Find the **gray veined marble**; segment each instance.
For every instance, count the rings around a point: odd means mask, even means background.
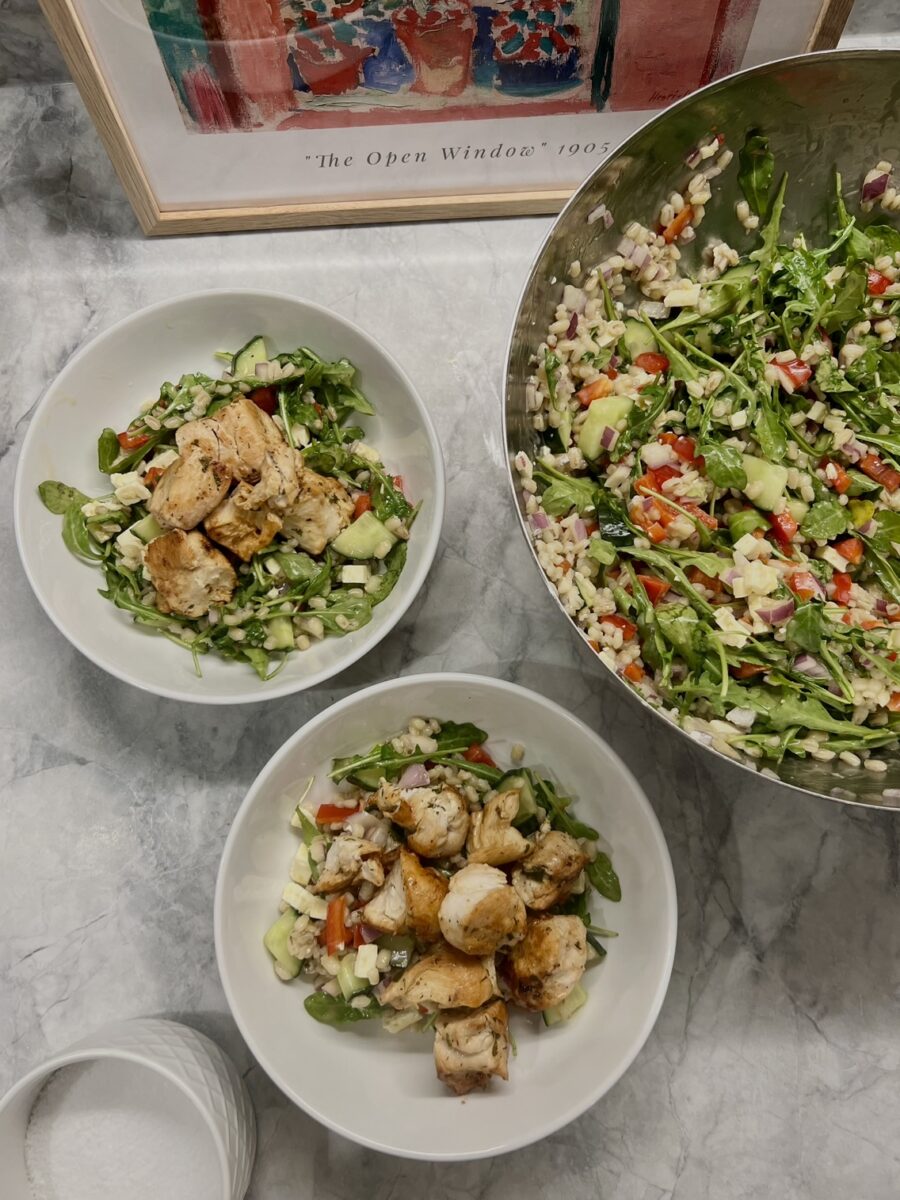
[[[0,831],[0,1091],[43,1055],[113,1017],[166,1013],[200,1026],[227,1047],[245,1073],[257,1108],[261,1141],[251,1200],[382,1200],[427,1195],[435,1200],[589,1200],[895,1200],[900,1190],[900,890],[897,818],[795,797],[696,756],[608,691],[538,581],[513,521],[501,464],[498,387],[504,341],[521,280],[547,221],[530,220],[143,241],[71,84],[0,89],[0,492],[5,517],[0,528],[0,664],[4,674],[0,750],[4,779]],[[660,816],[674,860],[681,905],[674,977],[658,1025],[630,1072],[591,1112],[545,1143],[494,1162],[437,1168],[381,1157],[332,1136],[286,1102],[253,1063],[228,1014],[213,961],[212,900],[216,867],[230,819],[259,766],[300,723],[336,698],[387,675],[447,668],[499,674],[541,691],[604,732],[636,772]],[[147,697],[107,677],[71,649],[37,608],[18,564],[9,515],[15,461],[36,398],[73,349],[120,316],[173,293],[212,286],[269,287],[311,297],[358,320],[405,363],[437,420],[449,467],[449,504],[443,544],[424,595],[380,650],[323,689],[257,707],[206,710]]]

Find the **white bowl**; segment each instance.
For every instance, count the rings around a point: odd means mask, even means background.
[[[253,784],[232,825],[220,865],[215,898],[215,936],[218,965],[231,1010],[249,1047],[272,1080],[301,1108],[337,1132],[373,1149],[427,1161],[486,1158],[534,1142],[579,1116],[619,1080],[647,1039],[659,1012],[670,977],[675,946],[677,907],[672,866],[660,827],[646,796],[620,760],[596,734],[555,704],[520,687],[485,677],[435,673],[373,686],[336,704],[302,727],[271,759]],[[525,743],[527,763],[547,768],[577,799],[577,814],[598,828],[609,844],[624,894],[621,903],[594,902],[594,917],[621,935],[608,943],[608,958],[587,975],[588,1004],[570,1023],[547,1030],[525,1017],[515,1026],[519,1054],[510,1060],[510,1080],[460,1102],[436,1080],[429,1035],[383,1033],[378,1021],[341,1031],[318,1024],[306,1014],[302,1002],[309,989],[301,980],[287,985],[277,979],[261,940],[273,917],[297,841],[288,823],[301,785],[313,774],[323,797],[330,791],[325,777],[332,758],[359,752],[402,728],[416,715],[474,722],[489,733],[489,746],[507,763],[512,744]]]
[[[187,1026],[169,1020],[146,1018],[110,1023],[37,1066],[11,1088],[0,1101],[0,1159],[4,1200],[32,1200],[33,1192],[26,1173],[25,1140],[30,1114],[41,1089],[55,1071],[71,1065],[99,1059],[120,1059],[162,1076],[195,1106],[208,1131],[218,1160],[222,1200],[242,1200],[248,1188],[256,1150],[256,1131],[253,1111],[246,1089],[233,1063],[210,1038]],[[128,1147],[122,1147],[123,1162],[127,1162]]]
[[[41,399],[26,436],[17,470],[14,501],[16,535],[24,568],[37,598],[58,629],[93,662],[120,679],[159,695],[191,702],[228,704],[267,700],[312,687],[352,664],[381,641],[405,613],[423,584],[437,548],[444,512],[444,467],[437,435],[427,410],[402,368],[371,338],[342,317],[308,301],[284,295],[247,291],[211,291],[187,295],[146,308],[108,329],[75,354]],[[108,482],[96,466],[96,441],[103,427],[125,428],[145,400],[156,395],[162,382],[192,370],[212,370],[214,350],[241,346],[255,333],[265,334],[280,351],[306,344],[326,358],[348,357],[359,369],[361,386],[378,412],[363,421],[368,441],[379,448],[390,471],[404,477],[410,497],[423,503],[410,539],[407,564],[389,598],[375,608],[370,624],[342,638],[328,637],[304,652],[291,654],[282,671],[269,683],[260,682],[248,664],[224,661],[211,654],[202,657],[202,679],[195,676],[190,653],[132,622],[131,617],[98,595],[102,573],[69,554],[61,538],[62,518],[45,511],[36,488],[44,479],[59,479],[93,495],[108,491]]]

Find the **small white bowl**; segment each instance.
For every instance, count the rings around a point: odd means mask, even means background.
[[[252,1106],[242,1080],[230,1059],[208,1038],[192,1028],[173,1021],[149,1018],[127,1020],[109,1024],[32,1069],[0,1101],[0,1158],[5,1200],[32,1200],[32,1190],[27,1177],[25,1158],[26,1132],[31,1111],[41,1089],[55,1071],[71,1065],[104,1058],[128,1061],[162,1076],[194,1105],[208,1130],[220,1167],[222,1200],[242,1200],[248,1188],[256,1150],[256,1128]],[[127,1191],[127,1179],[123,1178],[123,1196]]]
[[[672,866],[660,827],[646,796],[620,760],[596,734],[557,705],[523,688],[485,677],[435,674],[398,679],[352,695],[309,722],[284,744],[259,774],[238,812],[225,845],[215,896],[216,955],[228,1002],[246,1042],[270,1078],[305,1111],[339,1133],[376,1150],[424,1160],[460,1160],[487,1157],[522,1147],[564,1126],[605,1094],[626,1070],[651,1032],[667,989],[675,949],[677,908]],[[594,917],[621,935],[608,943],[608,958],[587,976],[588,1003],[571,1023],[547,1030],[526,1019],[515,1025],[519,1054],[510,1060],[508,1084],[497,1081],[489,1092],[455,1100],[435,1078],[430,1036],[385,1034],[377,1021],[340,1031],[315,1023],[303,1009],[308,984],[279,982],[261,941],[274,918],[297,838],[288,826],[298,790],[313,773],[320,796],[328,796],[327,770],[333,757],[358,753],[399,730],[415,715],[474,722],[486,731],[498,761],[509,761],[512,744],[524,743],[527,763],[548,769],[577,799],[576,814],[597,827],[609,845],[624,891],[621,903],[594,902]]]
[[[199,703],[226,704],[264,701],[312,687],[351,665],[378,644],[400,620],[422,587],[437,548],[444,512],[444,466],[436,431],[425,406],[404,371],[382,347],[348,320],[315,304],[291,296],[249,291],[210,291],[186,295],[146,308],[108,329],[75,354],[47,390],[32,419],[18,463],[14,500],[16,538],[25,571],[39,602],[59,630],[89,659],[121,680],[162,696]],[[379,448],[390,471],[403,476],[410,497],[423,503],[412,532],[406,566],[390,596],[375,608],[370,624],[342,638],[329,637],[290,657],[281,672],[269,683],[260,682],[248,664],[224,661],[209,653],[201,658],[202,678],[196,678],[190,653],[134,623],[129,615],[98,595],[102,573],[71,555],[61,541],[62,518],[45,511],[36,490],[44,479],[58,479],[93,495],[108,491],[108,482],[96,466],[96,441],[103,427],[125,428],[145,400],[156,395],[161,384],[191,370],[213,370],[213,351],[242,345],[255,333],[263,333],[280,351],[306,344],[326,358],[346,357],[359,368],[361,386],[376,409],[376,416],[363,419],[367,441]]]

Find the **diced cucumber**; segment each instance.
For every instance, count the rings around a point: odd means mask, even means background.
[[[588,997],[587,992],[580,984],[576,984],[570,993],[557,1005],[544,1011],[542,1015],[544,1024],[550,1027],[568,1020],[584,1005]]]
[[[756,494],[748,497],[759,507],[769,511],[774,510],[782,498],[787,485],[788,471],[785,467],[751,455],[743,455],[743,464],[747,478],[747,484],[744,491],[756,484],[761,486],[757,489],[753,488]]]
[[[261,362],[268,361],[268,353],[265,340],[261,335],[255,335],[249,342],[234,355],[231,368],[232,375],[238,378],[254,377],[256,366]]]
[[[341,569],[341,582],[349,585],[364,586],[369,582],[370,576],[370,571],[368,566],[364,563],[360,564],[345,564]]]
[[[288,948],[288,940],[298,916],[297,912],[288,907],[272,925],[264,936],[264,946],[287,977],[294,978],[301,972],[301,962],[291,954]]]
[[[368,791],[375,791],[380,787],[384,772],[376,768],[369,768],[354,773],[348,777],[348,781],[361,788]]]
[[[349,558],[368,560],[374,558],[384,558],[398,539],[371,511],[366,511],[355,521],[339,534],[332,543],[333,548],[339,553]]]
[[[378,938],[378,945],[380,949],[388,949],[391,954],[391,968],[405,969],[409,966],[415,947],[414,939],[408,935],[384,935]]]
[[[622,347],[632,363],[642,353],[658,353],[658,344],[652,333],[643,322],[633,319],[628,319],[625,323],[625,328],[622,337]]]
[[[496,786],[496,792],[515,790],[519,793],[519,808],[512,824],[521,824],[537,813],[537,803],[532,785],[527,775],[522,772],[512,771],[503,776]]]
[[[355,951],[345,955],[340,961],[338,972],[336,977],[345,1000],[349,1001],[353,996],[365,990],[369,985],[368,980],[361,978],[354,973],[354,967],[356,956]]]
[[[589,407],[587,416],[577,436],[578,446],[587,460],[595,460],[603,450],[602,439],[603,432],[606,427],[616,428],[619,422],[627,418],[634,402],[628,397],[612,395],[594,400]]]
[[[294,648],[294,633],[291,618],[287,616],[277,616],[269,619],[266,623],[269,638],[273,640],[275,644],[273,648],[277,650],[289,650]]]
[[[798,524],[802,523],[809,509],[809,505],[805,502],[799,499],[789,498],[785,504],[790,514]]]
[[[768,529],[770,525],[769,521],[755,509],[745,509],[731,514],[727,518],[730,533],[733,543],[738,542],[745,535],[757,529]]]
[[[167,532],[162,528],[153,515],[148,515],[140,520],[130,527],[130,531],[144,542],[147,543]]]

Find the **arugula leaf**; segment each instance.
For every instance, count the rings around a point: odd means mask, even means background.
[[[542,462],[533,472],[543,479],[551,481],[541,497],[541,504],[545,512],[552,516],[562,516],[574,508],[581,514],[592,511],[597,508],[600,495],[599,489],[593,481],[584,477],[567,476]]]
[[[827,711],[821,701],[813,698],[802,698],[798,695],[785,689],[750,687],[742,690],[748,706],[768,717],[773,729],[777,731],[786,730],[793,727],[842,734],[852,733],[866,740],[872,737],[879,737],[883,732],[878,729],[867,729],[833,717]]]
[[[675,584],[692,605],[703,615],[711,616],[714,610],[690,582],[682,568],[666,554],[652,549],[637,549],[623,547],[623,552],[654,567]]]
[[[38,491],[41,501],[50,512],[59,515],[64,515],[72,504],[80,506],[88,502],[89,497],[75,488],[56,481],[45,481],[39,485]]]
[[[573,837],[596,841],[600,835],[595,829],[570,816],[566,810],[569,803],[567,799],[558,796],[553,785],[532,771],[528,771],[539,804],[547,812],[552,826],[557,829]]]
[[[657,607],[655,614],[656,624],[664,637],[680,656],[692,667],[697,667],[702,660],[705,649],[705,627],[700,623],[696,611],[687,603],[668,603]]]
[[[786,640],[809,653],[815,654],[820,651],[826,631],[826,623],[821,604],[807,603],[797,608],[793,616],[786,626]]]
[[[81,501],[76,501],[67,508],[65,512],[62,530],[63,541],[69,551],[75,556],[91,561],[97,561],[103,559],[104,551],[89,533],[86,519],[81,510]]]
[[[820,312],[818,321],[828,334],[837,332],[842,326],[859,319],[865,302],[867,281],[865,269],[860,264],[849,268],[838,284],[829,304]]]
[[[378,768],[387,778],[400,774],[406,766],[418,762],[433,761],[463,752],[473,745],[481,745],[487,738],[488,733],[471,723],[458,724],[449,720],[442,723],[442,728],[437,738],[437,750],[429,753],[419,752],[404,755],[395,751],[390,743],[376,744],[367,754],[334,759],[329,777],[337,782],[371,768]],[[470,764],[465,761],[454,760],[460,766],[479,775],[479,764]],[[498,779],[503,775],[499,769],[490,773]]]
[[[616,561],[617,551],[615,545],[596,535],[590,538],[587,549],[587,556],[603,566],[611,565]]]
[[[842,371],[833,362],[830,358],[823,358],[819,363],[816,369],[816,384],[820,390],[828,394],[852,393],[856,391],[854,387],[845,377]]]
[[[774,198],[770,206],[768,221],[761,231],[762,245],[750,254],[750,258],[760,264],[760,286],[765,288],[777,250],[784,205],[784,200],[788,178],[786,172],[782,178]]]
[[[884,255],[893,255],[900,251],[900,230],[893,226],[881,224],[873,224],[866,227],[865,234],[870,243],[872,250],[868,262]]]
[[[286,578],[291,582],[306,582],[314,578],[320,570],[320,564],[316,563],[309,555],[301,552],[279,552],[274,555],[276,561],[281,568]]]
[[[881,510],[875,518],[878,527],[877,532],[868,540],[881,551],[889,555],[897,555],[892,545],[896,544],[900,545],[900,513],[889,510]]]
[[[602,897],[613,902],[620,902],[622,894],[620,880],[613,866],[609,855],[600,850],[586,868],[586,875],[592,885]]]
[[[388,1011],[373,1000],[364,1008],[355,1008],[341,996],[333,997],[322,991],[317,991],[307,996],[304,1001],[304,1006],[308,1014],[317,1021],[337,1028],[378,1017]]]
[[[774,157],[770,151],[767,137],[757,130],[750,130],[743,146],[739,153],[739,166],[738,181],[752,212],[765,221],[774,172]]]
[[[756,437],[765,458],[772,462],[782,462],[787,452],[787,439],[782,425],[776,414],[765,404],[759,415],[753,431]]]
[[[709,577],[714,578],[718,577],[720,570],[725,566],[731,565],[733,560],[729,557],[723,558],[712,552],[703,552],[687,551],[679,549],[669,549],[668,552],[672,558],[691,567],[695,567]]]
[[[714,442],[703,442],[699,450],[705,462],[705,473],[717,487],[743,489],[747,483],[747,476],[744,468],[742,454],[736,447]]]
[[[399,540],[384,559],[385,571],[379,576],[377,589],[367,593],[368,598],[373,606],[380,604],[389,596],[401,574],[406,562],[407,557],[408,543]]]
[[[112,429],[107,427],[101,433],[98,440],[98,466],[100,471],[105,474],[110,474],[114,465],[122,452],[116,432]]]
[[[804,537],[809,539],[830,541],[846,531],[849,523],[846,509],[833,499],[824,499],[811,505],[801,524],[801,531]]]

